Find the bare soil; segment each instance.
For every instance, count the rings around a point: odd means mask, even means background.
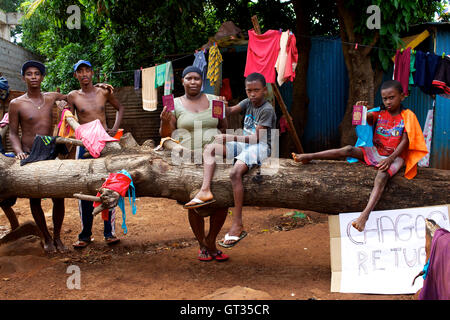
[[[130,206],[126,206],[128,234],[124,235],[121,228],[122,218],[119,209],[116,224],[116,233],[121,239],[120,244],[110,247],[103,242],[103,223],[98,215],[94,221],[93,234],[95,241],[88,247],[82,250],[73,250],[72,245],[81,229],[77,201],[73,199],[66,199],[66,214],[63,226],[62,240],[70,249],[70,253],[39,256],[15,257],[15,263],[27,264],[20,268],[0,268],[0,300],[28,299],[33,300],[111,299],[180,300],[196,300],[209,295],[222,288],[245,287],[266,292],[275,300],[414,300],[413,295],[376,295],[331,293],[330,288],[331,275],[328,215],[303,210],[304,216],[295,218],[286,214],[294,210],[281,208],[245,207],[243,213],[245,228],[249,235],[233,248],[222,250],[231,257],[227,262],[201,262],[197,260],[198,246],[189,225],[186,212],[176,201],[160,198],[139,198],[137,202],[138,210],[136,215],[132,216]],[[81,271],[81,289],[68,289],[67,280],[70,275],[66,272],[70,265],[77,265]],[[19,199],[14,208],[21,223],[32,219],[27,199]],[[52,232],[52,203],[50,199],[43,199],[43,206],[49,228]],[[8,231],[9,223],[4,215],[0,213],[0,237]],[[229,215],[218,239],[226,233],[232,223]]]

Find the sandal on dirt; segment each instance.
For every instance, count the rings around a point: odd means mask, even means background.
[[[225,261],[229,259],[229,256],[228,255],[223,253],[223,252],[219,250],[215,253],[217,254],[211,254],[214,259],[219,262],[221,262]]]
[[[120,239],[114,236],[113,237],[105,238],[105,240],[106,244],[111,245],[116,244],[120,242]]]
[[[207,262],[208,261],[212,261],[214,259],[209,253],[206,249],[203,249],[198,251],[198,259],[199,261],[203,261]]]
[[[225,233],[224,239],[218,242],[219,245],[223,247],[228,248],[232,247],[238,243],[241,240],[247,236],[247,232],[246,231],[242,231],[239,237],[237,236],[231,236],[227,233],[226,235]],[[233,241],[233,242],[226,244],[225,242],[228,241]]]
[[[87,247],[92,241],[93,240],[88,241],[80,240],[80,239],[76,241],[73,245],[74,248],[77,249],[81,249]]]

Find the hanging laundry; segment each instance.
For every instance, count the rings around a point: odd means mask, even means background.
[[[245,77],[254,72],[261,73],[265,78],[267,83],[275,83],[276,78],[275,65],[280,48],[280,39],[281,35],[279,31],[275,30],[269,30],[259,36],[253,29],[248,31],[249,38],[246,64],[244,74]]]
[[[432,85],[437,88],[441,89],[445,95],[449,95],[450,93],[450,57],[446,56],[442,59],[441,59],[437,67],[436,72],[433,78]]]
[[[215,86],[216,82],[219,80],[220,72],[220,65],[221,65],[223,61],[222,56],[218,47],[216,43],[214,43],[214,45],[209,49],[208,66],[207,77],[210,81],[210,86]]]
[[[409,96],[408,89],[409,84],[410,64],[410,58],[411,48],[408,48],[402,51],[398,49],[395,56],[394,75],[394,80],[399,81],[402,85],[405,96]]]
[[[146,68],[142,70],[142,89],[143,109],[147,111],[155,111],[157,108],[157,90],[155,86],[156,67],[149,67],[151,68]]]
[[[410,56],[410,65],[409,82],[409,86],[414,85],[414,77],[413,75],[415,71],[415,54],[414,50],[412,50]]]
[[[276,61],[275,68],[277,72],[277,81],[280,87],[284,82],[285,80],[284,78],[285,70],[287,59],[287,51],[286,53],[288,38],[289,40],[289,30],[287,31],[282,33],[280,39],[280,48],[278,56]]]
[[[33,142],[32,148],[30,154],[27,158],[20,161],[20,165],[22,166],[29,163],[47,160],[54,160],[60,154],[66,154],[69,152],[64,144],[56,145],[56,137],[36,135],[36,136]]]
[[[170,61],[166,63],[165,79],[164,88],[164,95],[168,95],[172,93],[172,91],[174,88],[174,76],[172,62],[171,63]]]
[[[101,124],[100,120],[96,119],[96,120],[89,122],[79,126],[75,131],[76,139],[81,140],[86,149],[88,150],[92,157],[97,158],[99,157],[101,152],[104,148],[107,142],[112,141],[118,141],[118,139],[112,137],[108,135],[108,134]]]
[[[442,90],[438,88],[432,86],[432,82],[434,78],[439,61],[440,57],[434,54],[429,52],[425,53],[421,51],[417,51],[415,57],[415,65],[414,84],[420,88],[424,93],[429,94],[435,94],[442,93]]]
[[[69,109],[64,109],[61,115],[61,119],[58,125],[58,136],[66,138],[70,138],[74,137],[74,133],[75,133],[74,129],[67,123],[67,118],[71,117],[75,117],[74,116]]]
[[[285,81],[289,81],[293,82],[295,78],[295,73],[298,61],[298,52],[296,44],[296,38],[294,34],[290,33],[289,39],[288,39],[286,51],[287,53],[287,57],[285,70],[284,77]]]
[[[220,91],[220,96],[224,96],[227,101],[233,100],[232,99],[232,93],[230,83],[230,79],[226,78],[222,80],[222,87]]]
[[[5,113],[5,114],[0,122],[0,127],[2,128],[6,126],[7,125],[9,125],[9,117],[8,113]]]
[[[431,110],[428,110],[427,116],[424,127],[423,134],[428,151],[428,154],[421,159],[418,163],[418,166],[423,167],[429,167],[429,163],[431,148],[432,135],[433,121],[433,109],[429,109]]]
[[[156,66],[155,77],[155,88],[157,88],[164,85],[165,83],[165,79],[166,65],[165,63]]]
[[[202,86],[201,90],[204,91],[204,88],[206,83],[207,77],[207,64],[204,52],[202,49],[201,51],[195,52],[194,55],[195,58],[194,59],[193,66],[198,67],[202,72]]]
[[[134,70],[134,88],[136,91],[142,88],[141,80],[141,73],[142,73],[140,69],[136,70]]]

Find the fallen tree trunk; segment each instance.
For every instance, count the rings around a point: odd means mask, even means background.
[[[137,145],[131,135],[127,134],[121,140],[121,151],[97,159],[75,160],[50,160],[20,166],[19,161],[11,158],[0,156],[0,198],[15,196],[23,198],[71,198],[75,192],[94,196],[109,173],[116,172],[125,169],[132,175],[137,197],[163,197],[177,200],[184,203],[190,200],[201,185],[203,173],[203,165],[190,163],[177,165],[171,161],[171,150],[155,151],[150,147]],[[331,214],[360,211],[366,206],[377,170],[361,164],[352,164],[342,161],[316,161],[306,165],[299,164],[289,159],[280,159],[278,163],[266,163],[260,170],[254,169],[244,176],[245,195],[244,204],[248,206],[281,207],[313,211]],[[449,192],[450,171],[444,170],[419,168],[417,176],[412,180],[405,179],[402,171],[390,180],[376,210],[395,209],[444,204],[450,203]],[[231,164],[218,164],[212,184],[212,190],[217,200],[214,207],[233,207],[233,195],[229,177]]]

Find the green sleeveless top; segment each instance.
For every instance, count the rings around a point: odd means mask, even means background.
[[[192,150],[201,148],[202,150],[206,144],[211,143],[215,135],[220,134],[220,132],[217,128],[218,124],[218,119],[212,117],[212,99],[218,99],[217,95],[205,94],[209,102],[209,108],[203,111],[197,113],[186,110],[182,104],[180,97],[174,99],[174,114],[177,120],[177,130],[172,134],[172,138],[179,140],[182,146]]]

